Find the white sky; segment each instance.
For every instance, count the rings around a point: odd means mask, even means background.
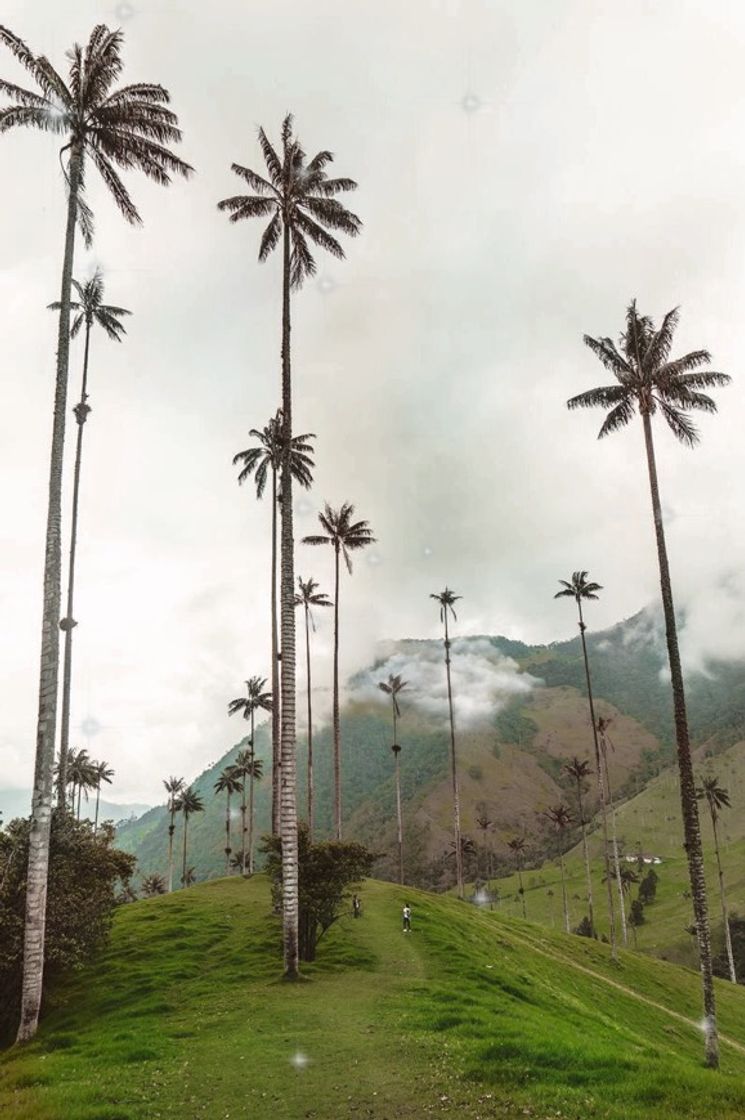
[[[125,28],[125,81],[157,80],[170,89],[186,138],[178,151],[199,173],[165,191],[132,174],[126,179],[145,222],[141,231],[126,226],[91,169],[88,195],[98,218],[94,251],[77,253],[76,277],[102,266],[108,300],[134,311],[123,346],[96,336],[92,349],[91,414],[85,435],[76,611],[73,741],[115,766],[117,799],[159,799],[161,778],[174,771],[190,778],[229,747],[244,730],[224,714],[246,676],[268,672],[268,505],[237,487],[230,459],[276,408],[279,384],[279,260],[256,264],[260,223],[231,226],[214,204],[240,189],[231,161],[262,168],[254,130],[261,122],[275,138],[288,108],[309,153],[330,146],[337,171],[361,184],[347,200],[366,225],[342,264],[318,254],[319,276],[294,301],[295,430],[317,432],[316,486],[298,508],[297,537],[314,530],[321,501],[353,501],[380,539],[342,588],[344,671],[364,665],[377,638],[435,636],[440,623],[428,595],[447,583],[462,595],[458,630],[547,641],[575,633],[571,603],[552,601],[557,579],[582,566],[606,588],[589,624],[604,627],[637,610],[656,595],[656,566],[639,425],[597,445],[601,414],[568,414],[565,398],[608,378],[582,342],[582,333],[618,335],[630,297],[655,318],[680,303],[679,351],[706,346],[736,382],[718,395],[723,414],[702,420],[703,445],[692,454],[660,432],[659,457],[678,600],[691,608],[687,656],[695,665],[716,652],[745,655],[745,539],[741,506],[745,273],[745,11],[736,2],[568,2],[276,0],[270,5],[137,2],[125,5],[5,1],[2,21],[61,67],[65,49],[101,21]],[[0,138],[0,312],[3,400],[0,412],[0,707],[0,786],[28,786],[32,772],[37,696],[43,548],[56,323],[44,306],[58,295],[65,204],[54,137],[14,131]],[[331,553],[299,547],[296,568],[331,589]],[[315,680],[328,684],[331,619],[320,612]],[[0,75],[26,84],[26,74],[2,51]],[[80,346],[73,353],[70,406],[79,398]]]

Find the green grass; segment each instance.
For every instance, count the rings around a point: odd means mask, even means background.
[[[722,1046],[722,1073],[702,1069],[699,984],[696,974],[637,954],[623,954],[619,966],[611,963],[605,946],[464,905],[451,898],[407,890],[414,909],[414,930],[409,937],[400,932],[401,890],[389,884],[368,881],[363,888],[363,919],[343,918],[321,943],[317,964],[306,967],[307,983],[287,984],[278,979],[279,923],[269,912],[268,883],[259,875],[251,881],[220,880],[166,897],[125,906],[118,914],[110,947],[94,965],[59,988],[35,1042],[0,1059],[0,1114],[13,1120],[141,1120],[251,1117],[260,1120],[426,1117],[439,1112],[472,1118],[560,1116],[567,1120],[741,1119],[745,1112],[745,991],[719,984],[720,1028],[733,1042]],[[309,1063],[297,1069],[290,1060],[301,1051]]]

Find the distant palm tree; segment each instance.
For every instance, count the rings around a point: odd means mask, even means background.
[[[522,909],[523,919],[527,918],[526,911],[525,894],[522,877],[522,872],[524,853],[526,845],[524,838],[515,837],[507,843],[515,858],[518,874],[519,892],[522,903]]]
[[[341,750],[340,735],[339,690],[339,590],[340,556],[343,556],[348,572],[352,574],[352,565],[349,553],[363,548],[376,542],[367,520],[353,522],[354,506],[346,502],[336,511],[326,502],[323,511],[318,515],[324,534],[303,537],[303,543],[313,545],[330,545],[334,548],[335,571],[334,622],[333,699],[334,783],[334,807],[335,837],[340,842],[342,838]]]
[[[691,756],[684,687],[652,431],[652,416],[659,411],[677,440],[693,448],[700,437],[688,414],[695,410],[716,412],[716,402],[700,390],[728,385],[729,376],[700,368],[710,363],[709,351],[697,350],[671,361],[670,353],[680,314],[676,308],[666,314],[658,330],[650,317],[640,316],[633,301],[627,310],[626,329],[620,337],[620,351],[610,338],[584,336],[584,342],[616,378],[616,384],[587,391],[568,400],[569,409],[596,407],[610,409],[601,428],[599,439],[628,425],[638,409],[642,422],[654,521],[673,699],[685,848],[688,862],[703,988],[705,1051],[706,1066],[718,1069],[719,1059],[709,922],[701,834]]]
[[[565,931],[570,933],[570,918],[567,892],[566,888],[565,869],[563,854],[563,834],[573,822],[573,818],[568,808],[561,803],[548,809],[545,814],[548,819],[556,827],[559,838],[559,858],[561,878]]]
[[[141,887],[142,893],[145,898],[155,897],[166,893],[166,882],[160,874],[154,873],[143,877]]]
[[[187,867],[182,877],[183,886],[187,887],[194,884],[197,880],[196,870],[194,866]]]
[[[187,787],[178,794],[177,809],[181,812],[184,824],[183,835],[182,864],[182,886],[187,887],[194,879],[193,868],[188,869],[191,875],[187,873],[187,847],[188,825],[190,816],[197,812],[204,811],[204,804],[201,795],[191,787]]]
[[[263,766],[262,761],[256,758],[252,746],[247,749],[240,750],[236,757],[234,769],[241,778],[241,810],[242,832],[241,855],[241,873],[245,876],[254,874],[253,850],[254,846],[254,783],[262,778],[263,772]],[[246,778],[249,778],[249,794],[247,803],[246,796]]]
[[[491,846],[487,844],[487,834],[492,831],[495,822],[488,817],[485,812],[476,817],[476,824],[482,833],[484,849],[487,857],[486,866],[486,876],[488,883],[492,878],[492,851]]]
[[[250,722],[249,750],[241,752],[235,761],[243,776],[242,821],[243,835],[242,850],[243,862],[242,873],[246,875],[246,849],[245,840],[246,832],[245,777],[249,776],[249,826],[248,849],[248,873],[253,875],[254,786],[254,782],[261,779],[263,772],[263,765],[260,760],[255,759],[254,750],[255,718],[257,711],[272,711],[273,705],[272,693],[265,691],[266,679],[256,676],[246,680],[247,696],[235,699],[228,704],[229,716],[242,711],[244,718]]]
[[[172,776],[162,782],[168,794],[167,811],[170,817],[168,831],[168,855],[167,888],[168,894],[173,891],[173,847],[175,827],[175,816],[178,811],[178,799],[184,788],[185,779]]]
[[[628,944],[628,933],[625,900],[626,891],[623,879],[623,870],[620,864],[616,817],[608,760],[608,746],[613,746],[607,730],[612,720],[599,716],[597,722],[597,731],[599,739],[603,772],[603,779],[607,805],[609,811],[611,826],[611,847],[613,855],[613,862],[619,902],[619,911],[623,943],[626,948]]]
[[[591,874],[586,832],[586,823],[583,802],[583,785],[585,781],[592,772],[588,761],[579,759],[575,756],[571,761],[563,767],[566,774],[575,782],[577,795],[586,877],[588,907],[591,936],[596,938],[597,934],[594,917]]]
[[[120,341],[126,330],[120,319],[132,313],[121,307],[105,305],[103,301],[104,288],[100,271],[98,270],[82,285],[73,279],[72,284],[78,295],[78,301],[70,301],[70,309],[76,313],[69,336],[75,338],[84,323],[85,334],[81,398],[74,411],[78,427],[73,484],[66,615],[59,624],[64,634],[63,679],[59,777],[58,782],[58,804],[65,805],[65,772],[69,738],[70,703],[72,665],[72,632],[77,623],[74,617],[74,588],[83,428],[90,411],[87,389],[91,330],[94,324],[100,326],[112,340]],[[49,305],[50,309],[59,311],[63,306],[58,300]]]
[[[96,167],[127,221],[139,222],[139,215],[114,166],[138,169],[155,181],[167,186],[174,172],[186,176],[193,170],[165,146],[181,139],[176,116],[166,108],[170,96],[162,86],[143,83],[112,89],[122,70],[122,33],[97,25],[84,49],[76,43],[68,54],[69,78],[66,82],[45,56],[36,56],[17,35],[0,25],[0,40],[33,77],[39,93],[0,80],[0,94],[10,98],[12,104],[0,110],[0,134],[14,127],[29,127],[52,133],[65,141],[60,154],[70,153],[63,171],[67,190],[67,217],[61,288],[45,553],[39,703],[27,882],[22,1003],[18,1042],[30,1039],[37,1031],[44,967],[44,941],[58,684],[59,629],[61,601],[61,523],[62,477],[69,362],[70,306],[76,224],[81,223],[86,241],[92,238],[92,216],[83,198],[86,160]],[[65,789],[64,760],[61,788]]]
[[[225,819],[226,841],[225,847],[226,865],[225,875],[230,874],[230,861],[232,850],[231,844],[230,815],[230,800],[232,794],[241,792],[242,784],[241,778],[234,766],[227,766],[221,773],[213,788],[218,793],[226,792],[226,815]]]
[[[322,150],[308,162],[302,146],[293,132],[293,118],[289,113],[282,122],[280,155],[260,127],[258,137],[269,178],[234,163],[232,169],[254,193],[223,199],[217,206],[228,213],[232,222],[255,217],[270,219],[261,239],[259,259],[262,263],[282,241],[282,391],[283,447],[280,486],[282,495],[281,516],[281,696],[276,697],[281,713],[281,808],[283,928],[285,975],[294,979],[299,973],[298,926],[299,915],[296,783],[295,671],[294,562],[291,450],[292,429],[291,334],[290,291],[299,289],[306,278],[315,274],[316,266],[309,244],[316,245],[341,260],[345,251],[329,229],[355,236],[362,229],[360,220],[333,196],[356,189],[356,182],[345,178],[329,179],[324,168],[334,159],[330,151]]]
[[[79,749],[74,755],[70,768],[70,779],[72,787],[72,809],[78,820],[80,819],[82,795],[84,791],[87,800],[89,790],[96,787],[96,777],[95,764],[85,749]]]
[[[610,875],[611,867],[610,863],[606,798],[603,769],[601,762],[588,654],[585,636],[586,626],[583,616],[582,607],[582,600],[594,600],[598,598],[597,592],[602,589],[601,585],[587,580],[587,570],[574,571],[570,581],[558,580],[563,589],[556,593],[554,598],[566,597],[573,598],[577,604],[581,642],[583,655],[588,701],[595,757],[598,792],[601,810],[603,833],[603,852],[609,921],[609,931],[612,959],[617,960],[615,913]]]
[[[94,834],[97,833],[100,799],[101,782],[105,782],[110,785],[115,772],[111,769],[106,761],[95,761],[93,764],[93,771],[95,778],[96,802],[94,828]]]
[[[295,606],[303,606],[305,622],[308,729],[307,790],[308,835],[312,844],[314,831],[314,785],[312,731],[312,699],[310,646],[310,626],[315,633],[315,623],[311,607],[329,607],[333,605],[327,594],[318,592],[318,584],[312,577],[305,581],[298,575],[298,591],[295,596]]]
[[[277,610],[277,511],[279,502],[278,481],[282,456],[282,413],[279,409],[263,430],[251,429],[248,435],[260,445],[238,453],[233,458],[233,465],[241,464],[238,480],[240,485],[253,475],[257,500],[263,497],[269,472],[272,480],[271,613],[271,678],[272,696],[279,698],[279,671],[280,659],[278,645]],[[292,438],[290,468],[292,477],[307,490],[312,485],[313,447],[308,441],[316,437],[312,432]],[[272,833],[279,835],[280,762],[280,707],[278,702],[272,707]]]
[[[450,642],[448,624],[448,615],[452,614],[453,620],[457,619],[453,604],[461,598],[446,586],[442,593],[430,593],[430,597],[440,604],[440,620],[444,625],[444,645],[450,729],[450,742],[451,778],[453,801],[454,839],[454,850],[456,854],[456,873],[458,897],[464,899],[464,880],[462,854],[460,841],[461,830],[459,786],[457,771],[454,715],[451,680]]]
[[[398,742],[397,733],[397,720],[401,714],[397,696],[408,687],[408,682],[402,680],[400,675],[389,674],[388,681],[379,682],[378,687],[391,697],[392,705],[393,737],[392,750],[394,754],[397,815],[397,839],[399,863],[399,883],[404,886],[403,837],[403,830],[401,796],[400,772],[399,757],[401,748]]]
[[[705,800],[709,809],[712,825],[718,873],[721,906],[726,948],[731,982],[737,983],[737,978],[732,945],[726,896],[720,853],[718,830],[718,817],[721,809],[731,807],[727,789],[719,786],[717,776],[709,776],[703,778],[702,786],[696,790],[698,800]]]

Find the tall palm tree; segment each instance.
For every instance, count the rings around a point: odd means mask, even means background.
[[[265,691],[266,679],[256,676],[246,680],[247,696],[235,699],[228,704],[229,716],[241,711],[245,719],[250,720],[249,750],[240,753],[236,760],[236,766],[240,768],[244,780],[242,804],[242,817],[243,833],[242,856],[243,860],[242,873],[246,875],[245,777],[249,777],[249,818],[248,873],[253,874],[254,783],[262,777],[263,766],[260,760],[255,760],[254,749],[255,719],[257,711],[272,711],[273,705],[272,693]]]
[[[616,816],[608,760],[608,746],[613,746],[607,730],[612,720],[599,716],[597,722],[597,729],[600,746],[604,787],[611,825],[611,833],[610,842],[613,855],[613,866],[617,887],[619,903],[619,912],[623,943],[626,948],[628,944],[628,933],[626,913],[625,895],[628,891],[624,888],[623,871],[620,864]]]
[[[457,888],[459,898],[464,899],[464,883],[462,853],[460,841],[461,829],[459,787],[456,759],[455,730],[451,680],[450,642],[448,624],[448,615],[452,614],[453,620],[457,619],[453,604],[461,598],[446,586],[442,593],[430,593],[430,597],[440,604],[440,620],[444,625],[444,645],[450,729],[451,778],[453,798],[453,809]]]
[[[573,572],[571,580],[558,580],[563,589],[556,593],[554,598],[566,597],[575,599],[578,611],[578,622],[582,646],[590,719],[592,731],[598,790],[603,830],[603,851],[609,922],[609,933],[612,959],[617,960],[615,913],[610,875],[611,869],[610,864],[606,796],[597,729],[589,661],[585,636],[586,626],[583,616],[582,600],[594,600],[598,598],[597,592],[603,589],[600,584],[587,580],[587,570]]]
[[[593,903],[591,874],[586,832],[586,823],[583,802],[583,788],[585,781],[591,773],[590,763],[586,760],[580,760],[575,756],[563,769],[568,776],[575,782],[577,795],[586,876],[588,908],[591,936],[596,938],[597,934],[595,925]]]
[[[703,777],[703,785],[696,790],[698,800],[705,800],[709,809],[712,825],[719,882],[720,898],[727,955],[731,982],[737,983],[737,979],[731,937],[723,873],[721,862],[718,829],[718,817],[721,809],[731,807],[727,789],[719,786],[717,776]]]
[[[519,891],[522,902],[522,910],[523,918],[526,919],[526,910],[525,895],[522,877],[522,871],[525,847],[526,847],[524,838],[516,837],[508,841],[508,846],[515,858],[517,867],[518,875]]]
[[[115,772],[106,761],[95,761],[93,764],[93,770],[95,778],[96,801],[94,827],[94,834],[97,833],[100,799],[101,783],[105,782],[110,785]]]
[[[402,680],[400,675],[389,674],[388,681],[379,682],[377,687],[391,697],[392,707],[393,735],[392,749],[395,761],[396,802],[397,810],[397,839],[399,863],[399,883],[404,886],[403,839],[403,831],[399,756],[401,748],[397,738],[397,720],[401,714],[398,699],[399,694],[408,687],[408,682]]]
[[[190,816],[197,812],[204,811],[205,807],[201,795],[190,786],[182,790],[178,795],[177,808],[181,812],[184,824],[183,833],[182,864],[182,872],[181,881],[183,887],[187,887],[194,879],[194,875],[188,875],[187,871],[194,872],[193,868],[187,869],[187,849],[188,823]]]
[[[92,238],[92,217],[83,197],[87,162],[96,167],[126,220],[139,223],[139,214],[115,167],[140,170],[153,180],[166,186],[175,172],[186,177],[192,169],[165,146],[181,139],[176,116],[166,107],[170,96],[162,86],[145,83],[113,88],[122,71],[122,33],[97,24],[85,48],[76,43],[67,56],[69,76],[67,82],[45,57],[34,54],[22,39],[5,27],[0,25],[0,40],[34,79],[38,93],[0,79],[0,93],[10,99],[10,105],[0,109],[0,134],[14,127],[32,127],[64,139],[60,155],[66,157],[67,217],[61,281],[57,357],[45,551],[40,679],[32,817],[27,881],[22,1002],[18,1041],[28,1040],[36,1033],[42,992],[47,887],[58,682],[59,634],[61,599],[61,512],[63,459],[69,364],[70,307],[76,225],[81,222],[86,240]],[[60,788],[66,789],[63,758]]]
[[[257,135],[269,178],[235,163],[231,168],[254,193],[226,198],[217,205],[229,213],[231,222],[257,217],[269,219],[260,243],[259,260],[263,263],[282,241],[282,345],[281,349],[283,442],[280,487],[283,499],[281,507],[281,570],[280,621],[282,657],[280,698],[281,726],[281,812],[283,931],[285,975],[292,980],[299,975],[298,934],[298,842],[297,838],[295,682],[296,665],[294,601],[294,563],[291,452],[292,429],[291,334],[291,291],[299,289],[306,278],[315,274],[317,268],[309,245],[317,246],[342,260],[345,250],[328,229],[356,236],[361,228],[361,221],[334,197],[357,188],[355,181],[345,178],[330,179],[324,170],[334,157],[324,149],[308,161],[304,149],[293,131],[293,116],[288,114],[282,124],[279,155],[261,127]]]
[[[63,779],[69,742],[70,704],[72,666],[72,631],[77,624],[73,614],[75,565],[77,542],[79,495],[84,425],[91,410],[88,403],[89,395],[87,391],[91,331],[94,325],[100,326],[111,340],[120,341],[126,330],[120,319],[132,313],[123,308],[103,303],[104,287],[101,273],[98,269],[83,285],[73,279],[72,284],[78,295],[78,301],[70,300],[70,308],[75,314],[69,336],[74,339],[85,325],[81,398],[73,411],[78,425],[73,485],[66,614],[59,624],[64,634],[63,677],[60,753],[61,763],[58,788],[58,802],[62,807],[65,802]],[[49,305],[50,309],[60,311],[62,306],[58,300]]]
[[[334,550],[335,571],[334,618],[333,696],[334,790],[334,807],[335,837],[340,842],[342,837],[341,751],[339,697],[339,598],[340,556],[343,556],[348,572],[353,573],[350,552],[359,550],[375,542],[367,520],[353,522],[354,506],[346,502],[336,511],[326,502],[323,511],[317,516],[325,533],[303,537],[303,543],[313,545],[331,545]]]
[[[312,731],[312,698],[310,647],[310,626],[315,633],[315,623],[311,607],[329,607],[333,605],[327,595],[317,590],[319,585],[312,577],[305,581],[298,575],[298,591],[295,596],[295,606],[303,606],[305,623],[307,699],[308,725],[307,789],[308,837],[313,842],[314,826],[314,785]]]
[[[673,700],[685,849],[687,856],[702,979],[705,1026],[705,1065],[718,1069],[719,1059],[709,920],[700,825],[695,788],[681,662],[652,431],[652,417],[659,412],[677,439],[693,448],[700,437],[688,414],[695,410],[716,412],[716,402],[700,390],[727,385],[731,379],[725,374],[701,368],[711,362],[709,351],[697,350],[671,361],[670,354],[679,313],[676,308],[666,314],[658,330],[650,317],[639,315],[634,301],[627,310],[626,327],[620,338],[620,350],[610,338],[584,336],[585,343],[617,380],[615,384],[586,391],[568,400],[569,409],[596,407],[610,409],[600,429],[599,439],[626,426],[638,411],[641,416],[654,521]]]
[[[72,804],[71,808],[79,821],[80,818],[82,796],[84,792],[87,800],[89,790],[96,787],[96,777],[95,764],[85,749],[80,749],[75,754],[70,770],[70,774],[72,789]]]
[[[545,815],[557,830],[559,838],[559,858],[561,878],[565,931],[570,933],[570,918],[567,892],[566,888],[565,869],[563,854],[563,834],[573,822],[573,818],[567,806],[559,804],[548,809]]]
[[[279,502],[278,481],[282,456],[282,413],[279,409],[263,430],[251,429],[248,436],[258,441],[259,446],[237,453],[233,459],[233,465],[241,464],[238,480],[240,485],[254,474],[257,500],[262,498],[270,471],[272,480],[271,613],[271,676],[272,696],[279,698],[279,664],[277,613],[277,511]],[[313,447],[308,441],[316,437],[312,432],[291,438],[291,476],[307,490],[312,485]],[[272,710],[272,833],[279,835],[280,753],[280,707],[278,702]]]
[[[169,813],[168,846],[167,892],[171,893],[173,889],[173,847],[175,827],[175,816],[178,811],[178,799],[184,788],[185,779],[172,776],[162,782],[168,794],[167,812]]]
[[[234,766],[227,766],[221,773],[214,785],[215,793],[226,792],[226,811],[225,822],[226,840],[225,845],[226,867],[225,874],[230,875],[230,861],[232,852],[231,841],[231,830],[230,803],[232,794],[241,792],[242,782],[241,777]]]

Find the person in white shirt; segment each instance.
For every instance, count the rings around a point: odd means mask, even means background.
[[[411,909],[408,903],[406,903],[403,908],[402,914],[403,920],[403,932],[411,932]]]

